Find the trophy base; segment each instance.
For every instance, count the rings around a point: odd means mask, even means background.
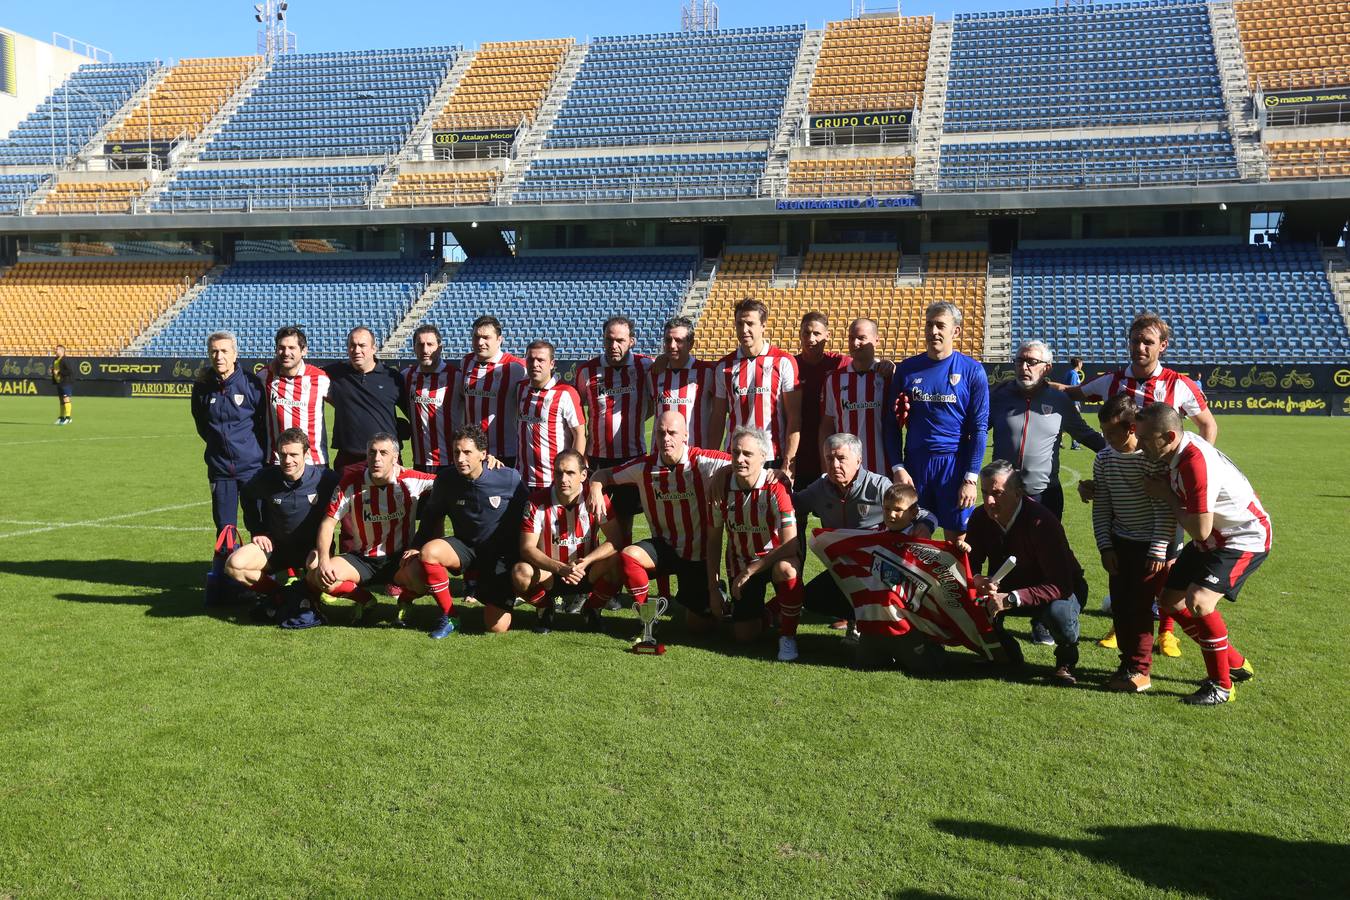
[[[641,655],[664,655],[666,652],[666,645],[652,641],[640,641],[629,647],[629,652]]]

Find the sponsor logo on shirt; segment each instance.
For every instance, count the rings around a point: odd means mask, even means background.
[[[375,523],[380,523],[398,521],[402,519],[403,515],[397,512],[383,513],[373,514],[368,511],[364,511],[363,517],[365,521]]]
[[[659,396],[658,401],[664,405],[679,405],[684,406],[691,405],[695,402],[693,398],[686,397],[680,394],[668,393],[664,393]]]
[[[881,408],[881,401],[867,401],[857,400],[855,401],[846,401],[843,405],[844,410],[849,411],[857,411],[876,408]]]
[[[750,395],[766,395],[771,393],[771,388],[764,386],[752,386],[742,387],[738,386],[734,388],[734,394],[739,397],[744,397]]]
[[[570,549],[580,547],[585,541],[585,537],[570,534],[556,538],[555,545],[559,547],[564,547]]]
[[[417,394],[414,398],[414,404],[422,406],[437,406],[441,404],[442,400],[443,390],[437,390],[436,392],[425,394]]]
[[[518,422],[528,425],[540,425],[545,424],[545,419],[541,416],[536,415],[520,414],[518,417]]]
[[[463,393],[467,396],[479,398],[494,398],[498,395],[496,391],[477,388],[466,388]]]
[[[305,408],[309,406],[309,401],[303,400],[297,400],[286,398],[281,398],[273,397],[273,405],[277,407],[288,408]]]
[[[626,386],[604,387],[597,389],[597,396],[601,398],[615,397],[624,395],[634,393],[636,389],[632,384]]]
[[[696,492],[692,490],[682,491],[669,491],[655,490],[655,496],[658,501],[667,502],[674,502],[694,500],[697,499]]]
[[[916,387],[910,391],[911,397],[915,402],[938,403],[949,403],[953,404],[957,402],[957,396],[953,393],[945,394],[920,390]]]

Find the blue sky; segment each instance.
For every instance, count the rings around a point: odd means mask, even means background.
[[[640,0],[624,3],[569,3],[511,0],[507,3],[415,0],[289,0],[291,28],[302,52],[449,44],[473,46],[484,41],[588,36],[679,30],[681,0]],[[252,0],[138,0],[130,5],[87,0],[62,3],[29,2],[1,3],[0,26],[45,41],[56,31],[109,50],[120,61],[254,53],[257,24],[252,20]],[[849,17],[849,0],[773,0],[727,0],[720,4],[723,28],[804,22],[818,28],[827,20]],[[1042,3],[959,0],[955,2],[916,2],[904,4],[906,15],[933,15],[941,20],[960,12],[1053,5],[1053,0]],[[885,3],[868,4],[868,9],[885,9]]]

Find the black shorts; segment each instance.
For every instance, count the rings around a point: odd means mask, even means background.
[[[273,552],[266,554],[266,571],[271,572],[283,572],[289,568],[298,571],[303,569],[309,554],[314,548],[312,543],[307,545],[300,542],[279,542],[273,541]]]
[[[1219,548],[1207,551],[1199,549],[1194,543],[1188,543],[1177,558],[1168,576],[1166,584],[1167,589],[1184,591],[1193,584],[1218,592],[1231,601],[1236,600],[1245,581],[1265,560],[1269,553]]]
[[[514,555],[504,553],[492,548],[472,547],[460,539],[452,536],[443,538],[452,548],[460,561],[459,576],[467,578],[470,574],[475,582],[475,597],[479,602],[510,611],[515,606],[516,600],[510,581],[510,572],[515,560]]]
[[[765,607],[765,597],[771,582],[771,567],[767,567],[746,581],[742,587],[740,599],[732,601],[732,622],[756,621],[762,618]]]
[[[657,577],[672,575],[678,580],[678,588],[674,600],[691,612],[704,617],[712,615],[707,582],[709,564],[705,561],[691,561],[681,558],[669,543],[657,536],[640,542],[635,545],[643,550],[655,563],[655,573]]]
[[[401,564],[401,554],[383,557],[370,557],[351,552],[339,554],[341,558],[348,562],[357,572],[362,586],[373,584],[392,584]]]
[[[605,488],[604,492],[611,499],[615,516],[623,518],[631,518],[641,511],[641,498],[637,487],[633,485],[610,485]],[[594,457],[589,460],[589,470],[593,473],[602,469],[614,469],[640,457],[615,458]]]
[[[72,393],[72,389],[70,385],[66,384],[58,384],[56,387],[57,393],[60,398],[69,399]]]

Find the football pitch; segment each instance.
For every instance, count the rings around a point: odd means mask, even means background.
[[[0,896],[426,896],[1299,897],[1350,897],[1350,739],[1348,543],[1350,539],[1350,418],[1221,417],[1219,444],[1251,478],[1275,524],[1274,553],[1225,613],[1235,642],[1259,673],[1232,705],[1200,710],[1176,702],[1205,672],[1197,647],[1183,636],[1183,657],[1157,660],[1151,693],[1125,697],[1100,690],[1118,658],[1094,642],[1109,626],[1098,605],[1106,583],[1092,542],[1089,509],[1071,498],[1065,524],[1091,584],[1077,688],[1047,687],[1053,648],[1028,645],[1025,677],[1000,681],[962,650],[952,678],[938,682],[850,670],[841,637],[816,621],[802,627],[800,664],[775,662],[776,645],[688,639],[677,622],[660,628],[672,651],[661,659],[624,653],[637,627],[631,611],[606,614],[606,632],[531,634],[526,612],[509,635],[484,637],[479,611],[464,613],[466,632],[437,643],[426,638],[435,607],[420,599],[414,629],[395,629],[388,597],[375,628],[347,628],[348,609],[335,608],[331,626],[293,634],[249,622],[245,608],[205,612],[201,592],[213,540],[201,443],[182,402],[76,398],[74,426],[56,429],[53,398],[5,398],[0,414]],[[1065,482],[1091,469],[1090,451],[1064,452]]]

